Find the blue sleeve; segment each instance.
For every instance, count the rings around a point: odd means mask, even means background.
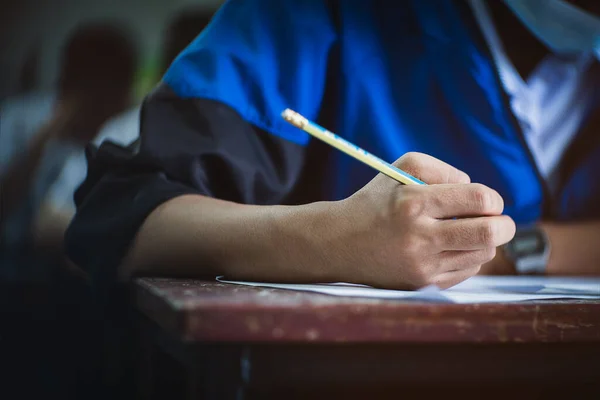
[[[261,129],[298,144],[305,145],[309,139],[307,134],[285,123],[279,115],[288,106],[313,120],[318,116],[324,91],[328,55],[336,36],[325,0],[229,0],[222,6],[206,29],[188,46],[172,64],[163,79],[181,98],[203,98],[222,102],[235,110],[247,121]]]

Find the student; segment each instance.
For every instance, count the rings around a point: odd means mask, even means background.
[[[205,31],[177,58],[154,93],[147,97],[142,113],[139,145],[127,149],[108,144],[89,152],[89,175],[77,194],[78,212],[66,236],[71,260],[106,281],[135,274],[161,274],[175,276],[212,276],[219,274],[242,279],[302,281],[348,281],[401,289],[433,284],[448,287],[478,273],[484,263],[489,273],[599,274],[600,248],[600,180],[596,178],[600,160],[598,108],[598,69],[594,48],[600,36],[600,7],[596,1],[528,0],[483,1],[419,0],[396,2],[231,0],[221,8]],[[405,187],[341,154],[327,149],[278,117],[288,106],[388,161],[403,155],[395,164],[431,185]],[[511,240],[518,225],[518,246]]]

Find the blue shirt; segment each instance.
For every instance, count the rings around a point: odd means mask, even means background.
[[[505,212],[522,225],[546,218],[563,221],[599,218],[600,182],[594,179],[600,169],[600,135],[579,133],[564,176],[554,193],[546,188],[510,108],[495,66],[467,3],[459,0],[416,0],[399,2],[354,0],[334,1],[310,0],[230,0],[219,10],[210,24],[173,63],[159,88],[146,99],[141,114],[141,140],[136,150],[107,145],[88,153],[88,176],[76,196],[78,211],[66,237],[69,256],[78,265],[114,280],[117,267],[143,221],[154,209],[169,199],[190,192],[241,203],[260,204],[280,204],[290,192],[299,189],[299,166],[305,162],[310,136],[282,121],[279,113],[289,107],[316,121],[324,110],[335,109],[335,117],[326,127],[389,162],[410,151],[426,152],[467,172],[474,182],[481,182],[500,192],[505,201]],[[324,199],[340,199],[353,193],[375,176],[375,171],[337,151],[328,162]]]
[[[182,97],[202,97],[220,101],[233,107],[247,121],[275,135],[302,144],[309,142],[307,134],[285,124],[278,115],[288,106],[313,119],[318,117],[325,88],[329,53],[335,45],[339,46],[339,81],[338,122],[330,129],[390,162],[409,151],[428,153],[467,172],[475,182],[481,182],[497,190],[505,198],[505,211],[519,223],[530,223],[540,218],[548,194],[508,105],[495,66],[472,18],[451,0],[396,2],[343,1],[334,4],[339,20],[337,27],[326,2],[310,0],[269,2],[255,1],[229,1],[219,11],[209,26],[174,63],[163,80]],[[331,198],[340,198],[352,193],[368,181],[373,173],[346,156],[337,155],[332,162]],[[566,216],[582,213],[564,208],[559,214]]]

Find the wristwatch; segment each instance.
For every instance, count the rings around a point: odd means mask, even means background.
[[[519,228],[511,241],[504,245],[504,252],[507,259],[513,263],[518,274],[545,274],[550,252],[550,244],[547,234],[539,227],[535,226],[533,227]]]

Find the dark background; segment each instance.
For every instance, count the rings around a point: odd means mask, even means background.
[[[156,61],[159,56],[161,41],[164,30],[170,19],[182,10],[190,8],[214,10],[221,4],[223,0],[0,0],[0,100],[20,92],[19,79],[23,66],[28,60],[37,59],[34,63],[35,89],[44,90],[51,90],[56,80],[60,49],[67,35],[77,26],[86,22],[106,19],[120,21],[129,29],[138,49],[141,59],[136,90],[140,97],[143,91],[152,85],[157,78],[153,73],[156,68]]]

